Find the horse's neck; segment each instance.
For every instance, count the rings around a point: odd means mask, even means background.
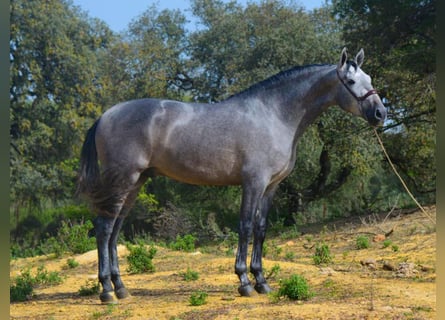
[[[324,67],[315,68],[310,72],[306,74],[301,78],[293,79],[288,79],[287,83],[283,79],[282,89],[275,92],[270,92],[270,97],[275,93],[278,97],[274,99],[279,104],[276,108],[281,113],[281,117],[287,124],[293,128],[295,135],[300,136],[305,129],[311,124],[330,106],[336,104],[337,89],[339,84],[335,70],[335,66],[322,66]]]

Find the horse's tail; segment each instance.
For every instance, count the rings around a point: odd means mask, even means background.
[[[87,196],[91,197],[99,187],[101,179],[100,176],[100,171],[98,162],[96,145],[95,138],[97,127],[99,123],[100,117],[88,131],[85,138],[81,151],[80,166],[78,177],[77,189],[76,194],[79,195],[84,194]]]

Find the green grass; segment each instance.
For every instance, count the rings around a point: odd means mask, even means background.
[[[78,292],[80,296],[90,296],[99,294],[100,290],[100,285],[98,281],[96,280],[91,279],[87,281],[85,285],[82,285]]]

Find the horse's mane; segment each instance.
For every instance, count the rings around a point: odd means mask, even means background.
[[[248,95],[258,90],[263,90],[266,88],[273,86],[278,83],[286,79],[287,80],[290,78],[296,78],[302,74],[309,72],[316,68],[331,66],[333,66],[329,64],[311,64],[309,65],[297,66],[287,70],[282,71],[248,87],[248,88],[238,93],[231,95],[227,100],[234,97],[238,97],[244,95]]]

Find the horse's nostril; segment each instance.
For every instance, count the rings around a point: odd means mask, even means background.
[[[376,109],[375,114],[375,118],[380,120],[380,119],[384,118],[383,117],[380,110],[378,109]]]

